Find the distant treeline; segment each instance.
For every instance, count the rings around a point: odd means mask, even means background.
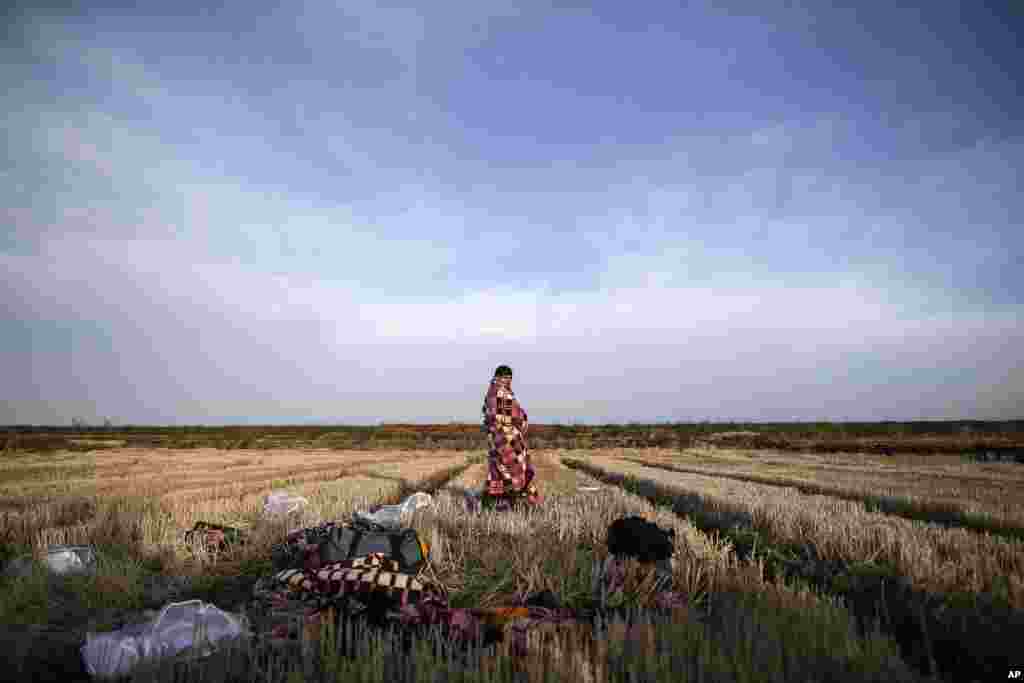
[[[947,421],[815,422],[703,422],[598,424],[530,424],[530,432],[590,432],[621,433],[653,430],[669,430],[697,434],[736,431],[810,436],[835,433],[849,436],[866,435],[944,435],[968,433],[999,434],[1024,432],[1024,419],[996,421],[968,420]],[[44,433],[65,434],[96,432],[175,434],[188,433],[279,433],[303,435],[334,433],[356,434],[389,431],[436,433],[479,431],[479,422],[437,424],[387,423],[376,425],[85,425],[70,426],[16,425],[1,426],[0,430],[9,433]]]
[[[1024,441],[1024,420],[1004,421],[829,422],[777,423],[720,422],[585,425],[531,424],[529,436],[531,448],[581,448],[638,447],[687,448],[702,442],[707,436],[727,432],[746,433],[750,435],[733,442],[737,447],[825,450],[848,450],[932,452],[961,452],[1001,446],[1020,446]],[[106,447],[171,448],[225,448],[434,449],[475,450],[483,448],[483,437],[478,423],[455,423],[434,425],[390,424],[369,426],[275,425],[243,426],[138,426],[52,426],[14,425],[0,428],[0,451],[93,450]]]

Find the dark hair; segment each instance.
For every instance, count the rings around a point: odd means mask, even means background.
[[[496,369],[494,373],[495,377],[505,376],[510,377],[513,375],[512,369],[506,365],[499,365]]]

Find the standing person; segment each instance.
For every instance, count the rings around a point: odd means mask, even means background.
[[[527,414],[520,405],[511,387],[512,371],[508,365],[500,365],[495,371],[484,400],[482,429],[488,434],[488,471],[486,488],[483,494],[483,502],[507,505],[523,498],[532,505],[540,502],[539,492],[533,481],[535,472],[531,464],[526,440],[528,425]]]

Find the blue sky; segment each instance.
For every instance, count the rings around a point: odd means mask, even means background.
[[[845,10],[810,2],[676,3],[561,5],[480,1],[413,5],[352,2],[235,3],[214,11],[185,2],[147,12],[93,4],[72,13],[9,10],[0,71],[5,125],[0,208],[1,423],[66,423],[74,416],[137,423],[475,421],[486,380],[499,362],[514,366],[517,391],[535,421],[1024,418],[1024,192],[1024,117],[1019,76],[1021,13],[1009,4],[938,3]]]

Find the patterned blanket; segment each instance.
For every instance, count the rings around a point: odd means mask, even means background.
[[[297,606],[307,625],[317,629],[328,620],[337,620],[339,613],[355,616],[361,614],[378,623],[397,623],[416,631],[420,627],[438,626],[455,642],[503,641],[508,634],[511,655],[524,655],[537,630],[588,627],[594,613],[562,608],[553,595],[542,601],[536,596],[522,605],[492,608],[453,608],[448,605],[443,589],[424,578],[423,572],[414,575],[400,571],[398,562],[378,553],[321,565],[315,550],[338,524],[332,522],[313,528],[294,531],[275,551],[275,565],[282,561],[286,566],[257,584],[257,596],[282,613],[289,610],[295,615]],[[593,590],[598,609],[614,611],[629,604],[661,610],[687,607],[686,595],[672,591],[671,558],[660,557],[671,549],[659,547],[656,562],[627,557],[633,552],[610,556],[595,568]],[[632,547],[618,548],[619,539],[612,532],[609,545],[620,551],[633,551]],[[622,531],[626,527],[620,523],[613,531]]]
[[[435,588],[412,575],[401,572],[397,562],[386,558],[381,554],[376,553],[367,556],[325,565],[317,569],[284,569],[273,576],[277,584],[302,598],[322,603],[328,603],[342,597],[352,596],[359,597],[375,592],[395,603],[396,607],[400,608],[419,602],[425,595],[440,593]]]
[[[528,417],[511,388],[511,377],[495,377],[489,385],[482,408],[482,429],[488,436],[488,466],[485,498],[500,499],[507,496],[520,496],[531,505],[541,503],[540,494],[534,482],[535,472],[531,462],[527,443]]]

